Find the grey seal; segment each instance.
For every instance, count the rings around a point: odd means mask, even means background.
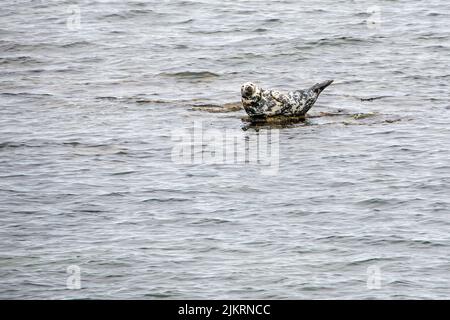
[[[275,90],[265,90],[250,82],[248,82],[242,85],[241,90],[242,103],[245,110],[250,118],[263,118],[277,116],[300,117],[305,116],[317,100],[321,92],[333,82],[333,80],[329,80],[324,82],[316,84],[305,90],[297,90],[286,93],[282,93]]]

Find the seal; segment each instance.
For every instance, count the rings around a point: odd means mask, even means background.
[[[275,90],[265,90],[250,82],[248,82],[242,85],[241,90],[242,103],[245,110],[251,119],[258,119],[277,116],[298,117],[304,117],[314,104],[318,98],[321,92],[333,82],[333,80],[329,80],[324,82],[316,84],[306,90],[298,90],[286,93],[282,93]]]

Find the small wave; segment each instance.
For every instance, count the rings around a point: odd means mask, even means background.
[[[145,203],[150,202],[162,202],[160,203],[167,202],[181,202],[190,201],[190,199],[180,198],[168,198],[164,199],[160,198],[151,198],[141,201]]]
[[[35,59],[29,56],[19,56],[15,57],[4,57],[0,58],[0,65],[5,64],[5,65],[10,64],[25,64],[30,63],[35,64],[42,63],[44,62]]]
[[[177,23],[178,24],[188,24],[194,22],[195,20],[191,18],[191,19],[184,20]]]
[[[126,97],[114,96],[98,96],[94,98],[97,100],[101,100],[115,102],[123,102],[141,104],[154,104],[163,105],[168,104],[173,105],[188,104],[193,105],[198,99],[178,99],[174,100],[156,99],[148,98],[144,96],[137,95],[135,96]]]
[[[18,173],[17,174],[1,175],[0,178],[14,178],[25,177],[28,175],[24,174]]]
[[[115,196],[123,197],[131,193],[129,192],[111,192],[103,194],[100,196],[112,196],[117,197]]]
[[[205,218],[200,220],[192,222],[191,224],[194,225],[202,225],[219,224],[230,223],[231,221],[223,219],[217,218]]]
[[[107,96],[99,96],[94,98],[97,100],[116,101],[129,101],[137,103],[146,103],[163,104],[168,103],[168,101],[157,99],[151,99],[134,97],[124,98],[126,97]]]
[[[369,206],[390,205],[392,204],[392,201],[388,199],[374,198],[369,198],[371,199],[367,199],[357,202],[358,205]]]
[[[444,247],[448,245],[446,244],[438,241],[421,239],[409,239],[394,237],[386,237],[388,238],[368,241],[371,245],[394,245],[392,244],[401,245],[405,245],[411,247],[417,247],[421,248],[426,247]]]
[[[71,142],[63,142],[63,145],[69,145],[75,147],[81,145],[82,145],[82,143],[75,141]]]
[[[35,145],[24,143],[5,142],[1,143],[0,144],[0,150],[5,149],[12,148],[10,149],[21,148],[34,148],[44,146],[42,145]]]
[[[112,101],[119,100],[120,98],[112,96],[98,96],[100,97],[95,97],[95,99],[100,100],[105,100]]]
[[[353,37],[341,36],[342,37],[328,38],[323,38],[318,40],[306,42],[306,45],[325,46],[323,45],[341,46],[339,45],[351,44],[366,43],[369,41],[366,39]],[[370,40],[371,42],[374,40]]]
[[[88,41],[74,41],[76,42],[67,43],[60,46],[63,48],[68,48],[79,47],[83,47],[92,45],[92,43]]]
[[[371,14],[367,12],[358,12],[353,15],[356,17],[370,17]]]
[[[127,175],[135,173],[137,171],[131,170],[129,171],[117,172],[110,174],[113,176],[123,175]]]
[[[154,10],[150,9],[132,9],[130,10],[117,12],[108,13],[101,16],[100,19],[117,19],[121,20],[128,19],[138,16],[143,15],[149,15],[156,16],[154,15],[161,16],[165,14],[161,13],[156,13]]]
[[[21,51],[26,52],[30,52],[37,48],[44,47],[50,45],[47,43],[40,43],[39,45],[31,44],[27,44],[17,43],[9,41],[0,41],[0,49],[4,52],[16,52]]]
[[[235,34],[240,32],[244,30],[243,29],[238,27],[239,28],[227,29],[217,29],[213,30],[205,29],[198,29],[186,31],[190,34],[197,35],[205,35],[224,34]]]
[[[164,100],[158,99],[151,99],[139,98],[137,99],[133,99],[135,103],[141,104],[145,104],[149,103],[152,104],[168,104],[172,102]]]
[[[349,266],[359,265],[363,265],[368,263],[373,264],[384,261],[388,261],[395,260],[392,258],[365,258],[367,259],[362,259],[354,261],[348,263]]]
[[[80,210],[75,210],[76,212],[85,213],[100,213],[104,212],[104,210],[94,209],[78,209]]]
[[[189,46],[184,44],[176,44],[174,47],[174,49],[189,49]]]
[[[3,92],[5,93],[1,93],[1,95],[6,96],[19,96],[36,97],[44,97],[53,96],[52,94],[44,93],[37,93],[21,92],[15,93],[7,92]]]
[[[391,97],[392,96],[376,96],[374,97],[360,98],[361,101],[367,101],[372,102],[370,101],[378,100]]]
[[[442,35],[433,33],[424,33],[416,37],[416,39],[421,40],[448,40],[449,38],[450,37],[446,35]]]
[[[124,13],[112,13],[104,15],[101,18],[105,19],[110,18],[117,18],[126,19],[127,17],[128,16]]]
[[[430,17],[439,16],[448,16],[448,14],[447,13],[435,12],[431,12],[427,13],[427,16],[432,16]]]
[[[147,293],[143,295],[145,296],[143,297],[154,299],[167,299],[174,298],[175,296],[174,294],[156,293]]]
[[[184,72],[180,72],[170,73],[164,72],[159,74],[160,76],[177,78],[182,79],[207,79],[220,77],[220,75],[219,74],[207,71],[182,71]]]
[[[267,23],[280,22],[281,20],[282,19],[275,18],[270,18],[263,21]]]
[[[133,15],[148,14],[155,13],[155,11],[151,9],[132,9],[128,11],[129,13]]]

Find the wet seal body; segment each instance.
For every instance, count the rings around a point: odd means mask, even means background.
[[[304,118],[306,114],[314,104],[322,91],[334,81],[332,79],[324,82],[316,84],[307,90],[298,90],[286,93],[281,93],[275,90],[265,90],[252,83],[249,82],[242,85],[241,90],[242,104],[249,117],[254,120],[280,116]]]

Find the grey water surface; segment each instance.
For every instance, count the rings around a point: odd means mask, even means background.
[[[450,2],[443,0],[419,1],[320,0],[316,1],[218,0],[140,0],[54,1],[2,0],[0,10],[0,298],[7,299],[228,299],[330,299],[450,298],[450,111],[449,92],[450,70]],[[307,123],[285,127],[243,130],[242,112],[215,113],[190,110],[197,105],[239,102],[241,83],[252,80],[264,87],[290,91],[329,79],[336,81],[323,92],[313,112],[340,110],[343,114],[374,113],[372,118],[356,120],[350,116],[313,118]],[[232,162],[178,161],[173,151],[186,143],[173,139],[176,132],[188,132],[199,124],[204,131],[236,134],[237,140],[248,141],[266,133],[277,133],[268,145],[276,143],[274,171],[265,175],[262,163],[239,161]],[[203,141],[196,140],[193,156],[202,154]]]

